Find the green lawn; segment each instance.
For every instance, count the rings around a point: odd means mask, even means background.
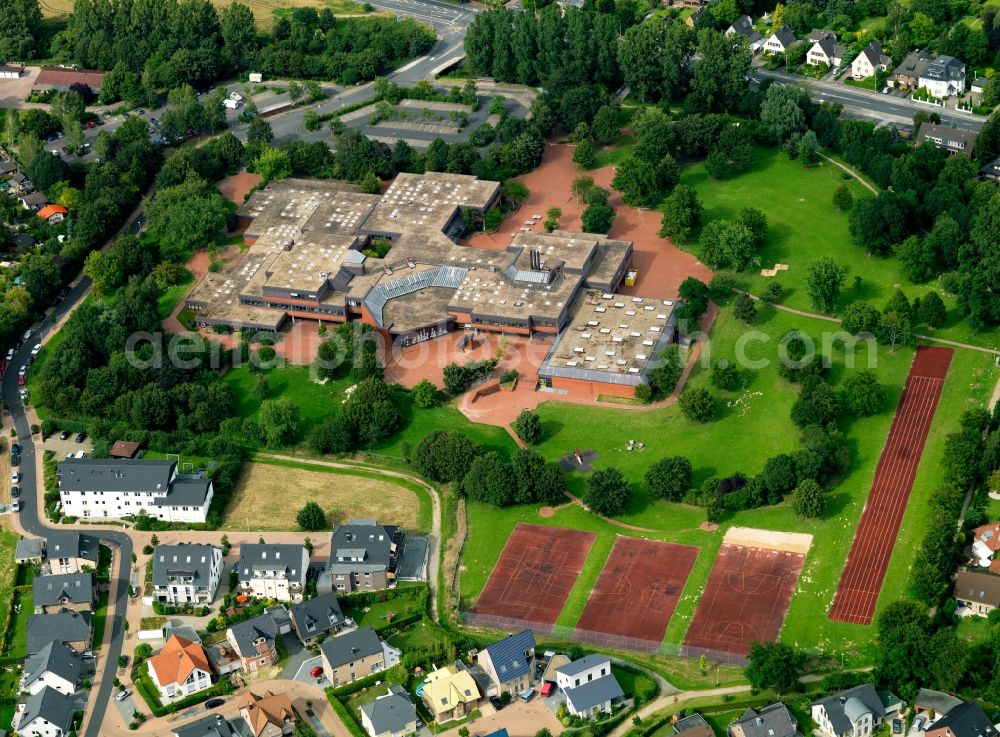
[[[370,603],[363,606],[356,606],[349,595],[340,600],[344,616],[353,619],[359,627],[371,626],[378,629],[391,624],[390,617],[394,620],[410,615],[421,610],[422,603],[419,598],[403,597],[392,598],[386,601]],[[425,586],[425,584],[407,584],[400,584],[397,590],[410,586]]]
[[[991,638],[992,627],[986,618],[975,616],[958,618],[957,619],[955,630],[957,637],[974,644],[979,644],[988,642]]]
[[[10,640],[11,645],[6,655],[27,656],[26,633],[28,620],[33,613],[33,599],[31,593],[17,594],[12,602],[21,604],[21,611],[16,614],[12,613],[13,619]]]
[[[877,374],[889,392],[889,406],[877,416],[861,419],[843,417],[842,426],[850,439],[852,462],[849,471],[829,492],[826,519],[809,521],[798,519],[786,504],[725,515],[718,532],[708,533],[698,528],[705,518],[704,509],[649,499],[641,479],[649,464],[666,455],[685,455],[693,462],[695,486],[709,476],[759,472],[768,456],[797,449],[800,441],[788,415],[797,391],[778,376],[773,365],[749,375],[743,412],[727,405],[738,397],[731,393],[718,402],[720,418],[707,425],[695,425],[682,416],[676,406],[636,414],[549,401],[538,408],[546,435],[538,450],[551,461],[576,448],[592,448],[599,453],[596,467],[618,466],[632,483],[633,495],[621,521],[656,530],[643,536],[699,546],[701,551],[666,633],[667,647],[681,643],[727,527],[734,525],[812,533],[813,542],[784,626],[782,638],[803,648],[840,654],[856,663],[869,662],[874,628],[831,622],[826,617],[912,357],[912,349],[902,348],[894,353],[883,347],[877,353]],[[482,588],[512,529],[519,521],[596,531],[596,540],[557,623],[570,628],[577,620],[617,534],[631,534],[573,506],[561,508],[552,518],[541,518],[532,506],[498,510],[475,502],[468,504],[470,535],[464,550],[461,586],[465,607],[470,606]],[[919,514],[931,492],[941,480],[939,465],[945,433],[956,426],[962,410],[972,402],[982,402],[992,380],[989,357],[966,350],[956,353],[927,448],[879,604],[884,606],[902,594],[914,552],[926,523]],[[818,340],[827,326],[820,321],[770,310],[761,314],[758,340],[745,346],[748,359],[773,358],[778,337],[796,327]],[[715,324],[708,347],[714,360],[733,357],[744,330],[725,308]],[[848,371],[838,350],[828,378],[836,388]],[[708,386],[708,370],[696,367],[690,386]],[[567,484],[576,492],[583,490],[584,476],[572,473]],[[647,443],[645,452],[626,451],[628,438]],[[867,353],[862,349],[856,357],[856,369],[865,367]]]
[[[168,288],[163,291],[158,300],[157,310],[160,320],[166,319],[185,296],[189,292],[194,281],[194,277],[189,271],[185,269],[185,277],[176,285]]]
[[[805,287],[806,271],[809,261],[828,255],[849,268],[846,283],[840,302],[840,309],[856,299],[867,299],[881,309],[898,284],[911,299],[935,288],[944,299],[949,312],[945,325],[935,331],[918,328],[943,338],[992,347],[1000,345],[1000,332],[996,329],[973,332],[964,322],[956,307],[954,298],[945,294],[935,282],[919,285],[909,283],[895,258],[878,258],[870,256],[854,244],[849,232],[847,215],[832,206],[832,194],[842,183],[846,183],[855,199],[873,195],[853,178],[845,180],[841,169],[823,159],[816,167],[806,168],[777,149],[757,149],[755,163],[750,171],[732,179],[718,181],[708,176],[703,164],[685,167],[681,181],[694,187],[704,207],[702,222],[736,216],[741,209],[753,205],[768,216],[769,229],[760,258],[760,268],[771,268],[777,263],[787,264],[790,268],[774,277],[761,276],[757,267],[738,275],[738,286],[760,295],[771,281],[779,281],[785,288],[784,305],[805,310],[812,309]],[[860,289],[854,286],[854,276],[861,276]],[[684,248],[697,253],[696,243]]]
[[[428,624],[428,620],[422,620],[387,638],[389,644],[405,653],[429,648],[439,643],[448,641],[446,636],[436,625]]]
[[[109,596],[109,592],[102,592],[99,596],[97,606],[92,618],[93,632],[92,645],[95,650],[100,648],[102,643],[108,614]]]

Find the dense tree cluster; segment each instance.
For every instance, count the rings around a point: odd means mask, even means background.
[[[5,0],[0,6],[0,60],[27,60],[43,54],[43,43],[44,37],[43,20],[39,0]]]

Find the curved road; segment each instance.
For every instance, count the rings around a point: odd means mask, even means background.
[[[23,531],[44,538],[51,529],[39,515],[45,490],[37,472],[41,467],[41,447],[37,448],[24,407],[18,393],[17,371],[29,356],[31,348],[53,330],[52,325],[71,311],[85,297],[90,287],[90,280],[84,276],[45,321],[47,326],[35,332],[15,354],[2,379],[3,394],[9,406],[18,441],[21,447],[20,482],[22,508],[17,518]],[[118,560],[117,570],[113,574],[112,588],[116,593],[115,602],[109,602],[109,613],[113,604],[114,617],[109,623],[111,630],[110,644],[105,653],[104,672],[99,688],[89,694],[95,704],[111,705],[113,681],[117,661],[122,651],[124,614],[126,610],[132,549],[131,539],[123,532],[96,529],[90,532],[114,550]],[[91,718],[83,737],[100,737],[101,720]],[[91,713],[103,715],[103,709],[97,708]]]

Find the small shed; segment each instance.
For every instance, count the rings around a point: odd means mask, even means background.
[[[137,442],[129,441],[116,440],[111,447],[109,454],[109,458],[122,459],[136,459],[141,449],[141,444]]]
[[[37,538],[25,538],[17,541],[15,552],[15,561],[20,564],[25,563],[40,563],[44,555],[44,540]]]

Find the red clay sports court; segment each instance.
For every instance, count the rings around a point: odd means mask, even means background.
[[[577,637],[612,645],[654,650],[659,647],[699,551],[698,547],[619,536],[590,595],[577,627]]]
[[[538,625],[549,626],[554,625],[578,576],[595,538],[596,533],[519,523],[510,537],[473,610],[474,619],[480,623],[509,628],[516,624],[529,628]]]
[[[685,648],[692,654],[727,653],[745,657],[754,641],[774,641],[779,633],[805,558],[804,554],[727,544],[723,543],[720,549],[684,641]]]
[[[871,623],[881,588],[915,477],[924,446],[953,354],[952,349],[918,346],[884,447],[878,463],[873,481],[829,614],[831,620],[867,625]]]

